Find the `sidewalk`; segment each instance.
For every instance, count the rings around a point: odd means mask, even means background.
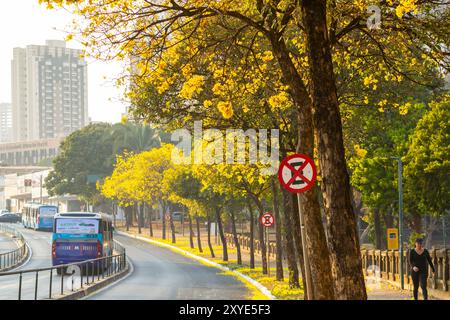
[[[372,279],[366,279],[366,291],[367,289],[368,300],[412,300],[412,292],[405,290],[401,290],[393,286],[388,284],[375,281]],[[419,292],[419,297],[422,298],[420,294]]]

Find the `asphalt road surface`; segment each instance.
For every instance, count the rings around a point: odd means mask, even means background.
[[[104,290],[92,295],[87,299],[106,300],[123,299],[146,300],[173,300],[196,299],[238,300],[250,298],[250,290],[240,281],[234,277],[223,274],[221,270],[208,266],[167,249],[138,240],[123,236],[115,235],[115,239],[119,241],[126,249],[127,255],[133,265],[134,272],[123,280]]]
[[[250,290],[240,281],[234,277],[224,274],[221,270],[208,266],[167,249],[138,240],[115,234],[115,238],[127,249],[127,255],[133,266],[133,272],[124,279],[88,297],[93,300],[113,300],[117,299],[154,300],[212,299],[235,300],[250,298]],[[14,227],[22,232],[32,251],[29,261],[14,271],[51,267],[51,233],[26,229],[17,223]],[[18,299],[19,281],[19,274],[9,276],[0,276],[0,300],[14,300]],[[36,272],[23,274],[22,283],[22,299],[27,300],[34,299],[36,280]],[[38,299],[47,299],[50,291],[50,271],[39,272],[37,296]],[[61,277],[52,272],[52,296],[59,293],[61,289]],[[67,287],[64,281],[64,290],[67,291]]]
[[[49,232],[37,231],[26,229],[20,224],[13,224],[10,226],[14,227],[21,232],[29,245],[31,249],[31,256],[28,262],[13,271],[26,270],[38,268],[51,267],[51,233]],[[0,276],[0,300],[15,300],[18,298],[19,280],[19,275],[13,275],[11,276]],[[35,286],[36,282],[35,279],[36,273],[23,274],[22,285],[22,299],[34,299]],[[49,287],[49,272],[39,274],[38,282],[38,298],[43,298],[48,297]],[[57,292],[57,283],[53,283],[53,292]],[[55,279],[56,275],[52,278]]]

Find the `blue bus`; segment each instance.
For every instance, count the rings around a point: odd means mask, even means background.
[[[25,228],[31,228],[35,230],[47,230],[51,231],[53,228],[54,217],[58,210],[57,206],[41,204],[33,203],[27,203],[22,210],[22,223]]]
[[[52,262],[53,266],[83,261],[113,255],[113,229],[111,217],[105,214],[99,213],[77,212],[69,212],[67,213],[59,213],[55,215],[55,219],[52,238]],[[58,269],[57,271],[59,275],[62,270]]]

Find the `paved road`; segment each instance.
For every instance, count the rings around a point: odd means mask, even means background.
[[[134,272],[122,281],[88,298],[93,299],[103,300],[118,299],[140,299],[144,300],[159,299],[244,299],[249,297],[250,293],[246,286],[235,278],[223,274],[220,270],[207,266],[164,248],[152,245],[138,240],[116,235],[116,239],[122,243],[127,250],[127,254],[134,267]],[[14,226],[22,233],[32,249],[32,256],[28,262],[14,271],[48,267],[51,266],[51,233],[26,229],[19,225]],[[0,276],[0,300],[14,300],[18,297],[19,275],[12,276]],[[22,299],[34,299],[35,273],[23,274],[22,291]],[[47,271],[39,275],[38,288],[38,299],[44,299],[48,297],[50,280],[50,275]],[[59,293],[61,285],[61,277],[53,273],[52,280],[52,294]]]
[[[17,249],[17,246],[15,241],[8,235],[0,232],[0,254],[3,253],[9,252],[14,250]]]
[[[250,298],[250,292],[245,285],[234,277],[225,275],[218,269],[207,266],[167,249],[138,240],[115,234],[115,239],[125,246],[127,254],[134,267],[134,272],[124,280],[87,298],[97,300],[127,299],[146,300],[153,300],[214,299],[236,300]]]
[[[31,256],[28,262],[15,270],[13,271],[25,270],[37,268],[42,268],[51,266],[51,234],[52,233],[27,229],[18,224],[12,225],[24,235],[24,237],[31,248]],[[18,295],[19,279],[18,275],[12,276],[0,276],[0,300],[8,300],[17,299]],[[35,273],[32,274],[24,274],[22,287],[23,291],[22,295],[22,299],[34,299]],[[48,295],[49,287],[49,272],[39,275],[38,290],[38,298],[43,298]],[[56,281],[56,274],[54,277],[53,289],[56,293],[58,283]]]

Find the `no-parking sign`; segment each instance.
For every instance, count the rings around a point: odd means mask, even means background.
[[[267,212],[266,212],[260,216],[260,220],[261,224],[265,227],[271,227],[273,226],[275,222],[275,218],[271,213]]]
[[[287,157],[281,162],[278,173],[278,177],[281,185],[287,190],[294,193],[299,193],[304,192],[311,188],[314,184],[317,177],[317,173],[315,165],[313,160],[307,156],[303,154],[294,154]]]

